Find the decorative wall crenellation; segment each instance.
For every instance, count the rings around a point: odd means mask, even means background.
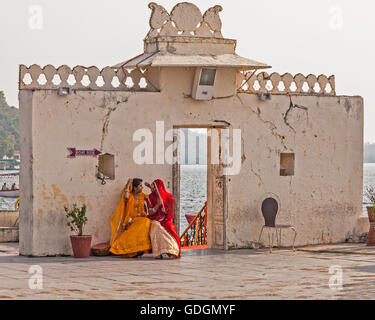
[[[60,87],[70,87],[74,90],[86,90],[127,91],[148,91],[153,92],[158,91],[147,79],[147,69],[137,69],[131,70],[120,68],[106,67],[101,70],[94,66],[90,67],[77,66],[72,69],[65,65],[56,68],[52,65],[48,65],[43,68],[35,64],[28,67],[24,65],[20,65],[19,74],[19,89],[56,89]]]
[[[305,76],[299,73],[294,76],[290,73],[286,73],[282,75],[275,73],[270,74],[263,72],[257,74],[253,72],[241,72],[239,81],[240,85],[238,89],[239,92],[254,93],[259,93],[268,92],[276,94],[299,94],[322,95],[336,95],[335,80],[334,74],[329,77],[322,75],[316,76],[312,74]]]
[[[148,81],[148,69],[130,69],[106,67],[101,70],[94,66],[90,67],[77,66],[72,69],[65,65],[56,68],[52,65],[48,65],[43,68],[35,64],[28,67],[24,65],[20,65],[19,76],[19,89],[39,90],[48,89],[56,89],[60,87],[69,87],[75,90],[114,91],[159,92],[159,90]],[[257,94],[264,92],[268,92],[276,94],[299,94],[322,95],[336,95],[335,86],[335,78],[333,75],[329,77],[322,75],[316,76],[312,74],[305,76],[300,73],[294,76],[289,73],[281,75],[277,73],[269,74],[265,72],[258,73],[250,72],[239,72],[239,85],[238,92],[253,93]]]

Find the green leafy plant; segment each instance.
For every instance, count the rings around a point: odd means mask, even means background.
[[[0,90],[0,158],[3,158],[5,155],[9,157],[13,156],[15,150],[19,150],[19,113],[17,108],[9,106],[5,98],[4,92]]]
[[[375,209],[375,187],[373,186],[369,187],[367,187],[365,193],[366,198],[367,198],[374,207]]]
[[[74,203],[72,207],[64,206],[65,213],[68,220],[67,224],[70,228],[72,232],[73,231],[76,232],[78,236],[82,236],[83,234],[83,228],[85,224],[86,224],[88,220],[86,216],[86,214],[87,208],[85,204],[81,207],[79,207],[75,204]]]

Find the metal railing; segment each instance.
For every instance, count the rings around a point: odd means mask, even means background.
[[[196,246],[207,245],[207,201],[202,208],[196,215],[189,225],[185,230],[180,237],[182,247],[189,247]]]

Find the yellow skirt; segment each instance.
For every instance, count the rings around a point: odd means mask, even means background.
[[[149,234],[150,232],[150,220],[145,217],[135,217],[129,227],[119,237],[112,245],[110,251],[111,252],[116,255],[128,255],[135,254],[139,252],[151,250],[152,247]]]

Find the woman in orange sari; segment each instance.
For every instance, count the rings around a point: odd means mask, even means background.
[[[167,254],[171,258],[179,258],[181,253],[181,243],[176,231],[175,226],[172,220],[174,217],[174,199],[172,195],[166,191],[164,184],[162,180],[156,180],[151,184],[146,184],[152,191],[148,198],[147,203],[149,210],[149,219],[151,220],[150,235],[152,246],[152,252],[154,257],[158,259],[163,259],[163,254]]]
[[[115,212],[110,221],[112,233],[111,232],[110,248],[110,252],[116,255],[121,255],[130,258],[143,255],[146,252],[150,252],[151,248],[150,234],[150,222],[145,211],[145,203],[147,196],[142,191],[143,188],[141,179],[135,179],[133,180],[129,180],[121,195],[121,200]]]

